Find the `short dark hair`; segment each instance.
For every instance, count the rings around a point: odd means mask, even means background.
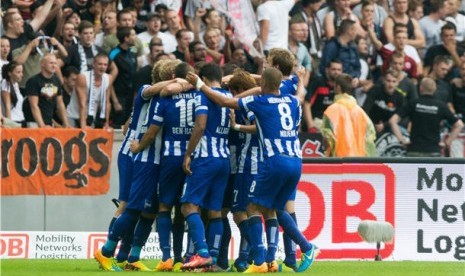
[[[433,66],[441,63],[445,63],[448,64],[449,60],[450,59],[446,56],[442,55],[439,55],[435,57],[433,61]]]
[[[120,27],[117,29],[117,33],[116,35],[118,39],[119,43],[123,43],[126,37],[130,36],[131,32],[133,29],[130,27]]]
[[[194,53],[195,49],[195,46],[200,44],[203,45],[203,43],[197,40],[195,41],[194,41],[190,43],[189,44],[189,51],[190,53]]]
[[[176,78],[185,78],[189,72],[195,72],[193,67],[187,63],[186,62],[182,62],[175,67],[174,73]]]
[[[343,66],[343,63],[340,59],[334,58],[330,60],[327,64],[326,68],[328,68],[332,65],[331,64],[335,63],[339,64]]]
[[[339,36],[345,34],[356,22],[350,19],[345,19],[343,20],[342,20],[339,27],[337,31],[337,35]]]
[[[118,12],[117,15],[117,20],[119,23],[122,14],[127,13],[127,14],[131,14],[131,13],[130,9],[126,8],[124,8],[124,9]]]
[[[317,3],[321,1],[322,0],[301,0],[302,7],[308,7],[309,5]]]
[[[441,35],[445,32],[443,31],[450,30],[454,30],[454,32],[457,32],[457,28],[456,28],[455,24],[446,21],[446,22],[441,28]]]
[[[85,29],[89,29],[90,28],[94,29],[94,25],[89,21],[85,20],[82,20],[78,27],[78,31],[80,35]]]
[[[177,31],[175,35],[176,40],[177,39],[181,39],[182,38],[182,34],[185,33],[186,33],[190,32],[186,29],[181,29]]]
[[[218,65],[214,63],[207,63],[203,66],[202,66],[199,72],[199,76],[200,78],[204,78],[210,81],[214,81],[221,82],[222,80],[222,74],[221,67]]]
[[[431,0],[430,3],[430,13],[437,12],[444,6],[445,2],[445,0]]]
[[[80,72],[76,67],[72,66],[66,66],[62,71],[62,73],[63,77],[67,78],[72,74],[76,74],[76,75],[80,73]]]

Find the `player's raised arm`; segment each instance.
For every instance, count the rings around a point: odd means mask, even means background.
[[[306,72],[304,67],[300,67],[296,74],[299,80],[297,89],[296,96],[298,98],[300,105],[303,105],[305,100],[305,89],[304,85],[305,77]]]
[[[216,104],[225,107],[227,107],[235,109],[239,109],[238,99],[234,98],[230,98],[221,94],[216,92],[212,89],[206,85],[204,83],[197,75],[193,73],[189,73],[186,78],[187,81],[191,84],[196,87],[197,90],[200,90],[205,93],[206,96],[212,101]]]

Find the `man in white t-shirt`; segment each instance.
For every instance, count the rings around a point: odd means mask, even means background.
[[[260,31],[260,37],[264,50],[268,51],[273,48],[288,48],[288,36],[289,20],[288,15],[297,0],[283,0],[281,1],[267,0],[258,6],[257,11],[257,20],[259,21]]]
[[[147,15],[146,20],[146,26],[147,30],[146,31],[139,34],[136,36],[142,41],[144,48],[144,53],[146,54],[150,52],[149,46],[151,39],[155,36],[156,36],[161,39],[164,45],[166,38],[167,40],[167,36],[164,32],[160,32],[161,24],[161,19],[160,15],[153,13],[151,13]]]

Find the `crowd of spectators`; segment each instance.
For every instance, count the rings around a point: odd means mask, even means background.
[[[335,79],[344,72],[351,77],[354,97],[373,122],[378,135],[391,130],[389,120],[401,107],[418,98],[418,85],[425,76],[434,80],[436,89],[432,94],[434,98],[444,103],[457,118],[465,117],[465,15],[465,2],[460,0],[251,0],[249,5],[256,17],[255,26],[245,26],[256,31],[256,39],[251,46],[241,39],[234,27],[235,23],[227,9],[229,1],[187,0],[4,0],[2,6],[0,64],[2,68],[1,91],[2,125],[30,127],[110,127],[119,128],[130,118],[134,96],[141,84],[149,83],[152,65],[160,59],[178,59],[193,65],[212,62],[221,65],[226,74],[238,67],[258,75],[267,64],[266,55],[272,48],[286,48],[296,56],[297,66],[303,66],[307,72],[305,80],[307,91],[301,131],[320,132],[323,112],[334,102]],[[409,131],[411,125],[402,112],[398,123]]]

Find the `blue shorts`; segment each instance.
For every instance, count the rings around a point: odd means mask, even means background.
[[[173,206],[179,203],[182,191],[183,185],[185,181],[186,176],[182,168],[183,157],[163,157],[160,166],[160,172],[158,188],[158,196],[159,202],[164,204],[168,206]]]
[[[259,164],[258,174],[257,175],[249,190],[249,201],[261,206],[271,209],[284,210],[286,202],[287,202],[296,188],[300,179],[302,168],[302,163],[301,159],[294,157],[290,157],[279,155],[267,158]]]
[[[119,175],[119,192],[118,199],[121,201],[128,201],[131,187],[133,166],[133,160],[131,156],[123,154],[120,152],[118,155],[117,163],[118,167]]]
[[[236,213],[234,212],[246,211],[247,206],[249,202],[248,197],[249,190],[251,185],[254,180],[255,176],[249,173],[237,173],[235,179],[233,187],[233,193],[232,198],[233,202],[231,208],[231,212]]]
[[[183,193],[181,198],[181,202],[184,203],[188,202],[209,210],[220,211],[222,208],[224,193],[227,185],[230,169],[230,161],[226,158],[200,158],[192,159],[191,167],[192,175],[186,177],[186,181],[183,188]]]
[[[147,213],[157,213],[159,205],[157,196],[156,191],[157,191],[156,187],[158,184],[159,169],[159,165],[149,162],[141,162],[135,161],[133,169],[133,176],[127,209],[128,208],[141,211]]]

